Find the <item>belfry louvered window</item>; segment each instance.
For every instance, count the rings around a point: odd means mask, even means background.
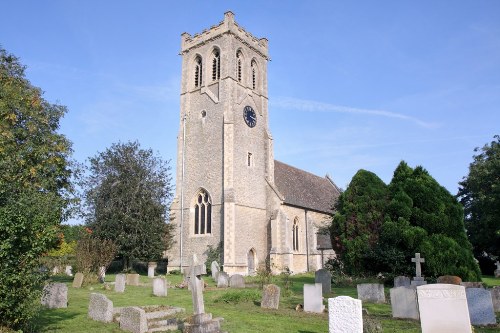
[[[242,80],[242,55],[241,51],[238,51],[236,55],[236,74],[238,82],[241,82]]]
[[[212,64],[212,81],[216,81],[220,79],[220,54],[219,50],[215,49],[213,53]]]
[[[202,59],[199,55],[195,59],[195,68],[194,79],[195,87],[201,87],[202,83],[203,74]]]
[[[254,59],[251,64],[252,78],[252,89],[254,89],[255,90],[257,86],[257,64]]]
[[[211,228],[211,202],[210,198],[208,194],[205,190],[201,190],[197,195],[194,208],[195,212],[194,221],[194,234],[211,234],[212,229]]]

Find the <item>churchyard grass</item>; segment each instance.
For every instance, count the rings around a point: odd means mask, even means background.
[[[316,314],[298,312],[294,309],[299,304],[303,304],[303,283],[314,283],[314,274],[308,274],[291,276],[292,283],[289,292],[285,296],[282,282],[279,276],[273,278],[272,282],[282,287],[282,295],[278,310],[261,309],[260,304],[260,292],[255,278],[247,278],[247,289],[217,289],[209,276],[205,277],[208,287],[204,294],[206,312],[212,313],[214,317],[225,317],[222,327],[223,331],[243,333],[248,332],[299,333],[328,332],[328,313]],[[115,307],[153,305],[169,305],[185,308],[187,312],[181,316],[186,317],[192,314],[192,306],[191,293],[186,289],[177,289],[169,288],[167,297],[153,297],[151,286],[126,286],[125,293],[114,293],[112,285],[110,290],[105,290],[102,284],[96,284],[78,289],[71,287],[72,278],[56,276],[54,281],[68,283],[69,303],[67,309],[47,309],[42,312],[39,320],[40,332],[122,332],[116,323],[105,324],[87,319],[90,292],[97,292],[106,295],[113,303]],[[390,304],[374,304],[364,303],[363,306],[371,317],[381,322],[384,332],[420,332],[420,326],[418,322],[410,320],[400,320],[392,318]],[[356,286],[350,287],[332,288],[332,293],[324,295],[327,306],[327,298],[343,295],[357,297]],[[167,279],[170,285],[179,284],[183,277],[179,275],[168,275]],[[474,333],[500,332],[499,328],[476,328]],[[500,280],[492,277],[485,280],[489,286],[500,284]],[[151,280],[146,276],[140,276],[140,283],[151,284]],[[106,275],[106,282],[114,281],[116,275]],[[388,296],[388,287],[385,292]]]

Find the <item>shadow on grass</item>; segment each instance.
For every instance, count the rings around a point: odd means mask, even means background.
[[[71,320],[80,315],[79,313],[74,311],[69,312],[66,307],[63,309],[43,309],[40,314],[36,322],[36,326],[40,328],[45,328],[50,327],[50,330],[61,329],[60,323],[64,321]]]

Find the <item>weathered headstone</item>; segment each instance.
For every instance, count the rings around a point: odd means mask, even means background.
[[[119,292],[121,293],[125,291],[126,279],[125,275],[123,274],[117,274],[115,278],[115,292]]]
[[[465,291],[465,287],[448,284],[432,284],[417,287],[417,294],[422,332],[423,333],[447,332],[460,333],[471,333],[471,326]]]
[[[495,266],[496,264],[496,268],[494,272],[494,276],[497,278],[500,277],[500,262],[498,261],[496,261]]]
[[[232,288],[245,288],[245,281],[242,275],[238,274],[233,274],[235,275],[230,276],[229,281],[229,287]]]
[[[165,279],[163,278],[157,277],[153,279],[153,295],[161,297],[167,296],[167,284]]]
[[[408,287],[399,287],[390,289],[390,296],[391,300],[392,314],[393,318],[416,319],[418,321],[419,317],[416,288]]]
[[[496,286],[489,290],[490,291],[492,298],[493,307],[495,312],[500,312],[500,286]]]
[[[471,288],[484,288],[484,286],[482,282],[461,282],[460,285],[466,288],[466,289]]]
[[[100,283],[104,283],[105,282],[106,268],[105,266],[101,266],[100,268],[99,266],[98,273],[98,279]]]
[[[83,273],[78,272],[77,274],[76,272],[72,285],[72,287],[77,288],[81,288],[83,281],[84,277]]]
[[[446,276],[441,276],[437,278],[437,283],[442,284],[450,284],[459,285],[462,283],[462,279],[461,278],[457,276],[445,275]]]
[[[348,296],[341,296],[328,299],[329,325],[329,333],[363,333],[362,304],[361,300],[354,299]]]
[[[214,280],[217,281],[217,274],[219,273],[220,269],[220,268],[219,264],[215,261],[214,260],[211,264],[211,275]]]
[[[73,276],[72,270],[72,266],[68,265],[65,268],[65,274],[68,276]]]
[[[45,285],[42,293],[41,304],[46,307],[51,308],[67,308],[68,298],[68,289],[66,284],[62,283],[50,283]]]
[[[323,300],[322,293],[322,283],[317,283],[313,284],[303,284],[304,304],[304,308],[303,308],[305,312],[309,312],[322,313],[324,310]]]
[[[425,259],[420,257],[420,253],[415,253],[415,257],[410,260],[415,263],[416,267],[416,272],[415,276],[411,282],[411,285],[414,286],[426,285],[427,283],[424,279],[421,274],[421,263],[425,263]]]
[[[321,283],[322,285],[322,290],[323,294],[330,293],[331,291],[331,281],[332,277],[331,272],[325,269],[320,269],[315,272],[315,283]]]
[[[229,275],[225,272],[220,271],[217,275],[217,288],[227,288],[229,285]]]
[[[271,284],[267,284],[269,285],[264,285],[261,303],[261,307],[263,308],[270,309],[278,309],[279,307],[280,295],[280,289],[277,285]]]
[[[485,325],[496,324],[496,319],[493,306],[491,294],[488,290],[481,288],[468,288],[465,290],[470,317],[471,325]]]
[[[135,286],[139,286],[139,274],[126,274],[126,285]]]
[[[149,262],[148,265],[148,277],[150,278],[154,278],[155,274],[155,271],[157,267],[157,263],[155,262]]]
[[[120,328],[126,331],[136,333],[144,333],[148,331],[147,321],[146,316],[145,310],[138,307],[126,307],[121,310],[120,315]]]
[[[88,315],[92,320],[109,323],[113,321],[113,305],[112,301],[108,299],[105,295],[98,293],[91,293],[90,298],[88,310]]]
[[[402,287],[406,287],[411,285],[411,282],[409,277],[405,276],[396,276],[394,280],[394,288]]]
[[[364,301],[372,303],[385,303],[385,299],[384,286],[383,284],[366,283],[364,284],[358,284],[357,287],[358,299]]]

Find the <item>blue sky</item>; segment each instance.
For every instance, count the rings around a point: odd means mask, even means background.
[[[387,183],[398,163],[403,159],[413,167],[421,165],[454,195],[457,191],[458,183],[467,173],[475,147],[484,145],[500,132],[500,1],[216,1],[96,1],[53,0],[47,1],[1,0],[0,44],[28,67],[27,75],[33,84],[43,89],[47,100],[66,105],[69,111],[61,123],[61,130],[73,143],[74,157],[81,162],[117,141],[138,140],[143,147],[152,148],[175,166],[176,139],[179,123],[180,55],[181,32],[197,33],[221,21],[226,10],[234,11],[237,23],[255,36],[268,38],[271,60],[268,65],[270,128],[273,136],[276,159],[322,176],[328,173],[340,187],[345,188],[358,169],[373,171]]]

